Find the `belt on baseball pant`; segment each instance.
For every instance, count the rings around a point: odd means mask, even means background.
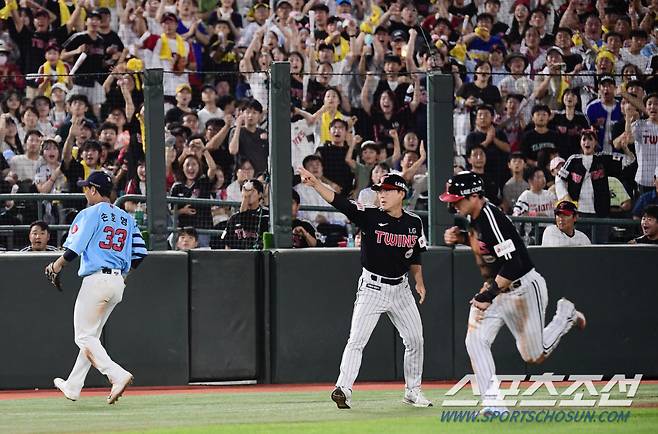
[[[104,267],[99,270],[96,273],[108,274],[113,275],[121,275],[121,270],[117,269],[113,269],[105,267]]]
[[[536,273],[534,268],[527,273],[521,277],[515,280],[510,284],[509,289],[510,290],[515,290],[519,288],[526,283],[527,283],[535,279],[534,273],[535,274]]]
[[[390,285],[397,285],[403,282],[404,278],[404,276],[397,278],[388,278],[381,276],[368,272],[370,276],[370,280],[380,283]]]

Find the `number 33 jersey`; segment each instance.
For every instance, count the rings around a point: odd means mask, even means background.
[[[147,253],[145,243],[133,218],[123,210],[107,202],[102,202],[85,209],[78,214],[71,225],[64,247],[73,251],[81,257],[79,276],[86,276],[94,273],[102,268],[118,269],[122,270],[122,274],[127,274],[130,269],[132,260],[145,257]]]

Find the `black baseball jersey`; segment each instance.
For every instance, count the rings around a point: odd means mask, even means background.
[[[426,250],[426,240],[421,219],[414,214],[404,211],[399,218],[392,217],[386,212],[378,208],[364,206],[348,200],[345,196],[337,194],[331,205],[344,214],[361,229],[361,263],[366,270],[382,276],[394,278],[400,277],[409,271],[411,265],[421,265],[421,259],[420,254]]]
[[[232,215],[227,222],[222,238],[224,245],[232,249],[243,249],[247,250],[263,248],[262,234],[268,230],[269,224],[269,210],[260,206],[258,209],[239,212]]]
[[[487,201],[481,210],[477,218],[471,221],[471,227],[476,233],[480,256],[488,270],[487,274],[491,277],[498,275],[513,280],[520,278],[534,268],[526,247],[510,219],[498,208]],[[471,248],[475,248],[473,242]]]

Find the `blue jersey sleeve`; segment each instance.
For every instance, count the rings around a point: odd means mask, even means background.
[[[71,226],[66,240],[63,246],[73,251],[79,255],[83,253],[92,239],[98,224],[97,212],[97,208],[88,208],[78,213]]]

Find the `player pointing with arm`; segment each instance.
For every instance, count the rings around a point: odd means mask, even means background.
[[[111,178],[103,172],[98,171],[90,174],[88,178],[77,183],[82,187],[89,206],[78,214],[72,224],[64,246],[67,252],[46,267],[46,274],[54,280],[62,268],[77,257],[81,256],[79,275],[84,278],[74,307],[74,337],[80,351],[74,366],[67,380],[56,378],[53,383],[70,400],[78,400],[87,374],[92,365],[108,378],[112,385],[111,392],[107,399],[108,404],[114,404],[134,377],[110,358],[99,339],[104,325],[115,306],[121,301],[125,285],[125,278],[131,269],[136,268],[147,254],[145,243],[133,218],[123,210],[112,205],[109,199],[113,186]]]
[[[529,363],[541,363],[553,352],[562,336],[566,334],[574,324],[583,329],[586,323],[584,315],[576,309],[573,303],[563,298],[558,301],[556,314],[548,325],[544,326],[545,314],[548,298],[546,283],[543,277],[536,271],[525,246],[513,224],[500,210],[485,199],[483,181],[478,175],[472,172],[461,172],[448,181],[448,190],[440,196],[440,200],[451,204],[460,215],[470,220],[470,228],[465,232],[455,226],[446,230],[444,238],[447,245],[466,244],[472,248],[485,281],[483,288],[472,298],[466,340],[466,346],[484,403],[498,398],[498,384],[495,377],[495,366],[490,347],[502,325],[506,325],[515,337],[518,349],[523,359]],[[506,409],[487,407],[485,411],[506,411]]]
[[[426,292],[422,274],[420,254],[427,249],[421,218],[402,209],[402,203],[407,191],[407,186],[402,177],[395,174],[386,175],[380,183],[372,187],[378,194],[380,208],[367,208],[350,201],[345,197],[335,193],[324,185],[307,170],[300,168],[300,175],[304,184],[311,186],[329,203],[344,214],[361,229],[361,260],[363,271],[359,280],[357,295],[352,318],[350,335],[342,357],[339,377],[331,397],[340,409],[350,408],[352,388],[361,364],[362,353],[381,314],[386,313],[402,337],[405,347],[404,365],[405,393],[403,402],[418,407],[428,407],[433,405],[421,393],[421,385],[423,362],[423,335],[421,318],[408,282],[407,274],[410,270],[416,282],[416,291],[420,297],[419,303],[423,303]]]

